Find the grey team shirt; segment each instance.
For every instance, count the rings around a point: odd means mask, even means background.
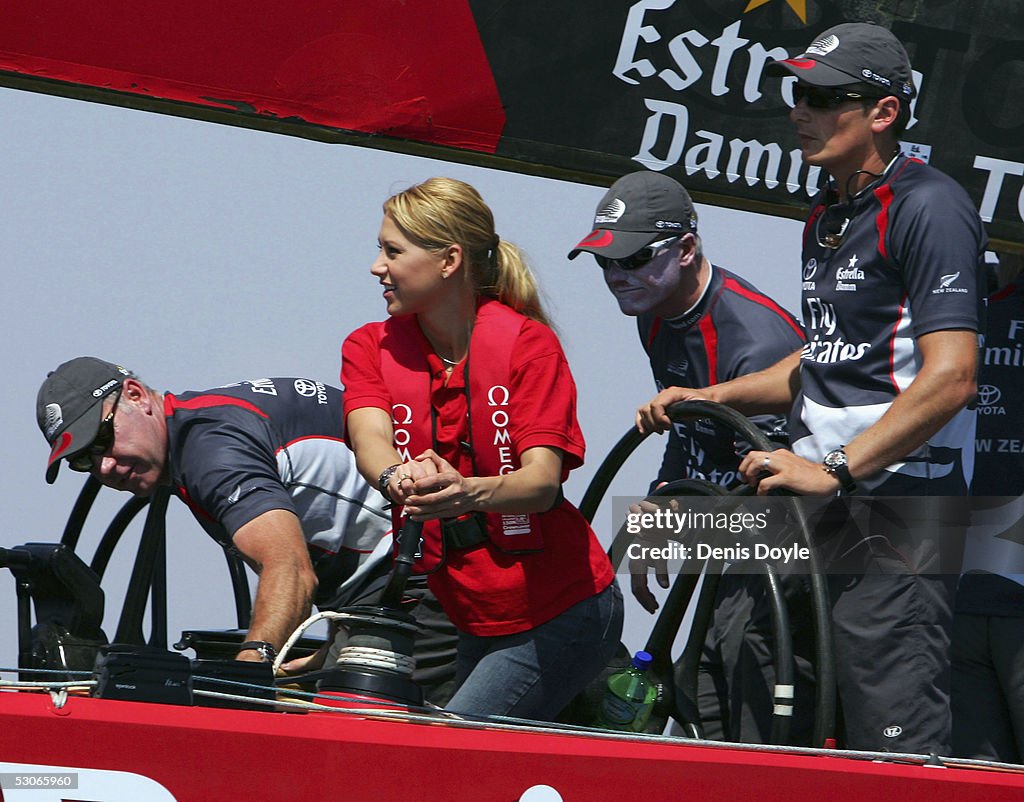
[[[713,266],[709,282],[700,300],[684,315],[671,319],[662,319],[652,315],[640,315],[637,320],[639,334],[647,352],[658,390],[673,386],[701,388],[769,367],[800,348],[804,341],[800,326],[790,314],[748,282],[725,269]],[[707,480],[728,487],[738,484],[739,451],[745,450],[747,444],[737,443],[733,431],[707,420],[675,422],[669,437],[656,484],[686,478]],[[767,435],[783,444],[787,442],[785,416],[759,416],[753,420]]]
[[[172,479],[175,492],[186,502],[204,529],[222,545],[231,546],[231,538],[241,526],[270,510],[283,509],[297,514],[320,585],[316,603],[321,607],[342,595],[390,558],[390,522],[382,497],[363,480],[356,468],[353,455],[342,439],[342,394],[339,389],[302,377],[254,379],[209,390],[165,395]]]
[[[828,225],[821,225],[828,189],[816,198],[803,240],[802,313],[808,339],[801,358],[801,391],[789,420],[794,452],[817,462],[828,452],[845,444],[880,418],[917,375],[922,358],[915,338],[935,331],[953,329],[980,331],[986,237],[978,214],[965,191],[950,178],[916,160],[900,156],[892,162],[880,183],[861,194],[846,211],[850,221],[838,249],[825,248],[819,241]],[[973,466],[974,412],[965,408],[918,450],[874,477],[859,483],[863,491],[876,493],[892,475],[930,480],[949,479],[951,488],[969,483]]]

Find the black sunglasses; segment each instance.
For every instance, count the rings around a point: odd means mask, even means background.
[[[877,100],[881,98],[839,88],[835,89],[827,89],[799,84],[793,86],[794,105],[798,105],[802,100],[806,100],[808,107],[821,110],[834,110],[844,103],[850,101]]]
[[[604,270],[609,268],[613,264],[626,271],[636,270],[644,266],[648,263],[663,250],[672,246],[681,236],[674,236],[669,238],[652,243],[629,256],[619,259],[611,259],[607,257],[595,254],[594,257],[598,265]]]
[[[117,391],[111,411],[101,420],[95,437],[87,447],[67,460],[70,468],[75,471],[82,472],[89,472],[93,469],[95,458],[103,455],[112,447],[114,440],[114,418],[123,388],[123,384]]]

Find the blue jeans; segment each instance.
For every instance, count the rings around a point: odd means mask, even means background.
[[[497,715],[540,720],[553,720],[575,695],[607,665],[619,643],[623,622],[623,597],[614,580],[605,590],[574,605],[551,620],[529,630],[511,635],[486,637],[460,632],[456,672],[457,691],[445,709],[458,714],[478,716]]]

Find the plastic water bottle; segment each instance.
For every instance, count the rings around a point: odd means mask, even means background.
[[[614,730],[638,732],[643,730],[651,714],[657,695],[657,687],[646,672],[653,662],[652,656],[645,651],[638,651],[632,659],[630,666],[610,676],[607,681],[607,689],[602,700],[599,715],[596,726]]]

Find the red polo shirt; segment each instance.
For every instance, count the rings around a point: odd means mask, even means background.
[[[541,515],[544,550],[527,554],[507,554],[488,541],[478,547],[448,552],[444,567],[428,576],[428,583],[459,630],[482,636],[504,635],[527,630],[555,617],[572,605],[598,593],[611,583],[614,573],[604,551],[583,516],[571,505],[565,504]],[[508,427],[512,446],[517,456],[530,447],[549,446],[563,452],[563,478],[583,461],[585,444],[576,416],[576,388],[557,337],[546,325],[528,320],[516,340],[510,370],[511,406]],[[469,440],[465,363],[458,365],[446,381],[441,359],[429,353],[431,403],[436,417],[434,437],[436,450],[464,476],[474,475],[470,453],[458,444]],[[380,363],[383,323],[371,323],[350,334],[343,345],[344,415],[355,409],[376,406],[391,415],[393,402],[382,376]]]

